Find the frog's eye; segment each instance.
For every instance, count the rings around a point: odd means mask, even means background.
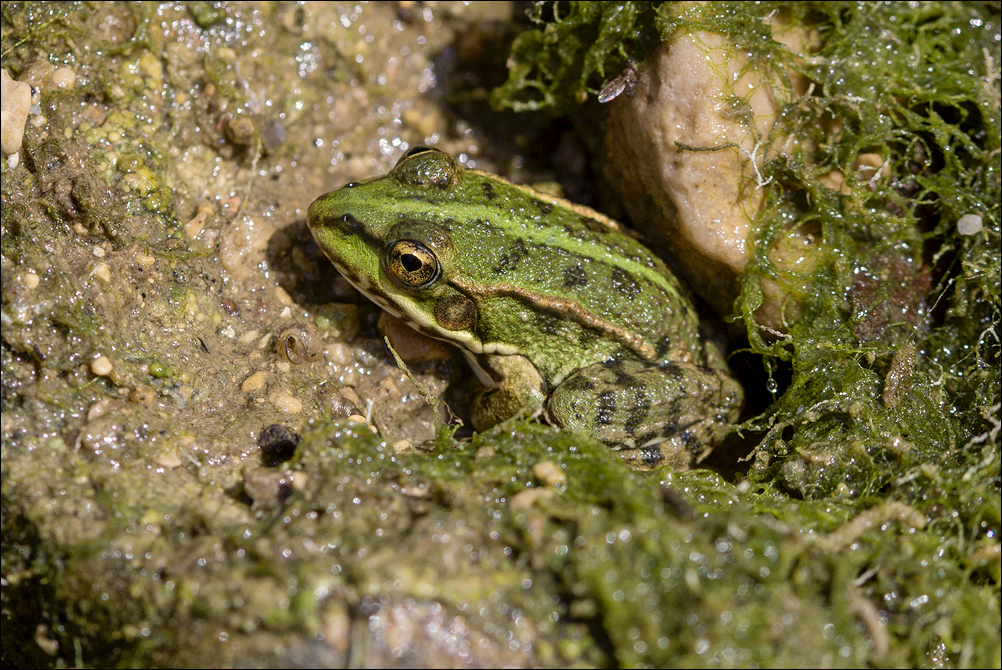
[[[420,145],[412,148],[405,152],[396,163],[397,166],[404,161],[415,156],[426,153],[438,151],[440,150],[427,146]]]
[[[458,164],[452,156],[437,149],[426,147],[415,147],[407,152],[397,163],[388,175],[402,185],[420,187],[433,187],[444,191],[456,184],[459,179],[460,169]]]
[[[409,288],[426,288],[435,282],[439,277],[441,270],[439,262],[435,254],[421,243],[411,240],[399,240],[389,247],[386,260],[389,273],[396,281]]]

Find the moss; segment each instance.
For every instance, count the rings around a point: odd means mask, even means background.
[[[998,18],[969,5],[939,5],[907,10],[902,6],[825,5],[824,14],[813,18],[819,38],[814,59],[823,64],[803,73],[818,87],[819,96],[786,107],[774,133],[795,133],[801,147],[766,164],[766,174],[775,178],[751,240],[754,263],[746,273],[742,306],[753,350],[791,362],[792,383],[768,414],[773,427],[759,448],[771,457],[760,459],[756,477],[772,480],[793,460],[807,464],[803,472],[812,490],[787,482],[793,491],[811,496],[832,494],[843,484],[851,494],[874,493],[912,466],[961,456],[961,445],[990,426],[982,414],[999,402],[998,345],[983,335],[999,325],[998,246],[999,194],[999,109],[984,82],[985,56]],[[751,314],[758,303],[753,286],[764,276],[787,286],[810,286],[788,314],[789,340],[768,345],[758,334]],[[778,268],[768,260],[769,249],[804,220],[818,222],[826,258],[815,275],[801,276]],[[978,212],[985,218],[985,231],[972,239],[957,235],[955,223],[963,214]],[[862,153],[877,153],[884,160],[879,177],[862,178],[855,162]],[[830,170],[839,170],[851,183],[851,196],[836,195],[818,179]],[[919,352],[906,371],[900,369],[903,347]],[[907,389],[888,397],[887,388],[905,374]]]
[[[498,109],[508,108],[518,111],[545,110],[555,113],[564,113],[584,101],[589,93],[594,93],[595,79],[610,79],[625,67],[629,58],[642,59],[660,42],[655,26],[652,5],[648,3],[615,3],[572,2],[568,3],[536,3],[528,12],[530,22],[540,27],[521,33],[512,46],[513,65],[509,69],[508,81],[491,94],[491,104]]]

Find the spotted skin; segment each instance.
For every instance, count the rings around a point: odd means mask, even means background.
[[[547,406],[549,413],[560,417],[561,426],[577,432],[590,434],[623,454],[635,467],[644,468],[667,464],[677,469],[683,469],[703,459],[728,431],[734,405],[742,398],[742,387],[722,371],[687,363],[652,366],[639,360],[614,360],[583,368],[570,377],[550,395]],[[661,422],[650,422],[654,416],[671,417]],[[666,377],[675,382],[666,384]]]

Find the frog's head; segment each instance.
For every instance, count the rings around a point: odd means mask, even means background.
[[[386,176],[359,183],[350,183],[315,200],[308,209],[308,225],[321,248],[343,276],[371,300],[424,333],[460,344],[476,353],[483,349],[476,333],[478,311],[474,302],[451,283],[455,256],[446,210],[449,191],[458,187],[463,172],[453,157],[436,149],[417,146],[406,153]]]

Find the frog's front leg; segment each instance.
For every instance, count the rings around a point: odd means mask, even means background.
[[[550,419],[565,429],[593,436],[619,451],[635,467],[645,469],[667,464],[679,470],[690,468],[704,458],[737,418],[743,399],[742,387],[724,372],[687,363],[654,364],[635,360],[618,360],[591,365],[575,372],[554,390],[547,407]]]
[[[546,384],[535,367],[527,358],[517,355],[499,356],[484,355],[476,356],[467,354],[472,367],[486,388],[475,396],[471,405],[471,417],[474,428],[478,431],[483,431],[515,415],[524,409],[542,408],[546,398]]]

